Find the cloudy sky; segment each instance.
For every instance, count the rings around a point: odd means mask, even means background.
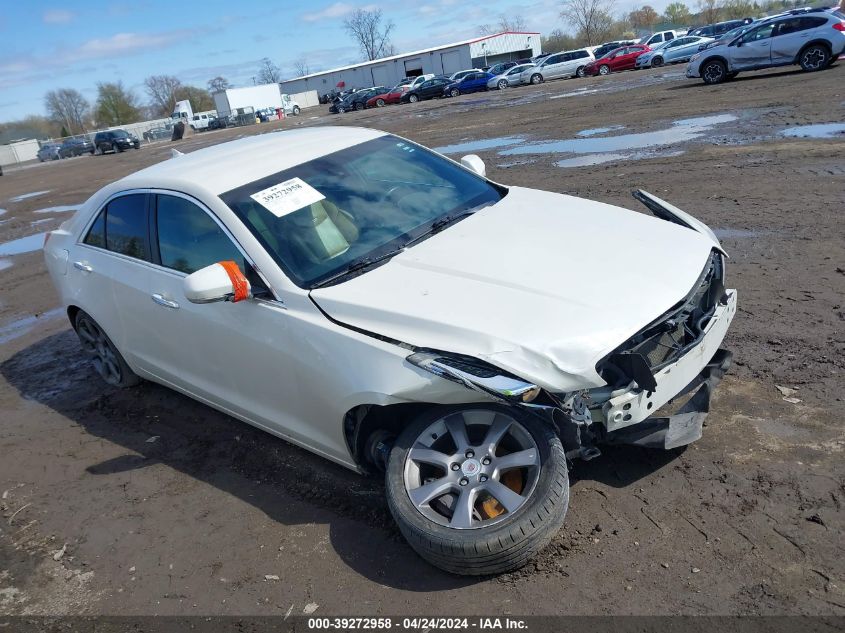
[[[277,63],[285,76],[293,76],[293,62],[304,54],[312,72],[360,60],[360,54],[343,30],[343,20],[355,7],[379,8],[397,25],[392,39],[399,53],[476,36],[480,24],[495,23],[499,14],[520,14],[531,29],[544,33],[564,25],[558,16],[560,0],[487,0],[482,4],[467,0],[389,0],[381,3],[370,0],[271,0],[263,2],[228,0],[125,0],[26,1],[0,0],[0,121],[44,113],[43,96],[50,88],[75,87],[93,102],[97,82],[121,80],[147,102],[142,86],[144,77],[155,74],[175,74],[185,83],[203,87],[210,78],[220,74],[236,85],[251,85],[260,59],[267,56]],[[636,3],[620,0],[617,4],[620,13]],[[669,0],[652,3],[659,11]]]

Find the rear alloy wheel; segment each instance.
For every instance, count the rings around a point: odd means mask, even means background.
[[[601,65],[599,68],[599,74],[602,75],[606,75],[610,74],[610,67],[607,65]]]
[[[530,76],[530,83],[534,85],[537,85],[543,82],[543,78],[541,74],[537,73]]]
[[[383,107],[386,105],[384,99],[377,99],[376,102],[377,107]]]
[[[506,572],[521,567],[550,541],[563,523],[568,505],[569,487],[566,459],[560,440],[549,426],[529,414],[496,404],[468,404],[435,408],[420,417],[403,431],[391,450],[386,476],[387,499],[392,515],[411,547],[432,564],[451,573],[466,575],[483,575]]]
[[[500,80],[497,84],[497,86],[499,90],[503,90],[507,88],[508,84],[507,80]]]
[[[585,72],[585,66],[579,66],[576,72],[576,76],[579,78],[584,78],[586,73]]]
[[[719,60],[710,60],[705,63],[701,69],[701,76],[705,84],[711,85],[720,83],[726,80],[727,76],[727,71],[724,63]]]
[[[418,96],[415,94],[411,94],[409,97],[409,102],[414,103],[418,102],[419,100]]]
[[[107,384],[117,387],[129,387],[139,384],[141,380],[128,366],[122,356],[102,329],[86,312],[80,311],[77,315],[75,321],[75,329],[84,352],[92,357],[93,363],[97,372]]]
[[[461,94],[460,93],[459,89],[456,88],[452,88],[449,93],[451,97],[457,97]]]
[[[804,71],[811,72],[820,70],[826,67],[830,61],[830,55],[827,49],[821,45],[812,45],[801,53],[799,61],[801,67]]]
[[[660,67],[664,64],[664,60],[661,56],[657,56],[652,59],[651,64],[654,67]]]
[[[360,102],[357,102],[354,107],[356,111],[362,111],[366,108],[365,107],[364,103]]]

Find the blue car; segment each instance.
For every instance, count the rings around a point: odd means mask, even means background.
[[[486,91],[488,81],[495,76],[487,72],[478,71],[466,75],[459,80],[448,84],[444,88],[444,96],[456,97],[460,95],[480,91]]]

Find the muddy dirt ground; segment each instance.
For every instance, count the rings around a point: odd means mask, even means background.
[[[788,71],[757,73],[714,88],[683,79],[679,67],[569,81],[331,117],[307,111],[293,120],[198,135],[177,144],[183,152],[236,137],[294,126],[339,123],[383,128],[433,147],[510,136],[481,152],[493,180],[577,195],[635,208],[629,191],[642,186],[718,228],[730,256],[727,285],[738,288],[741,306],[726,344],[735,352],[735,366],[718,390],[703,439],[683,451],[665,453],[618,447],[572,470],[572,497],[566,524],[550,547],[531,565],[515,573],[484,579],[454,578],[426,565],[406,546],[391,521],[379,479],[364,479],[153,383],[120,392],[103,386],[85,360],[59,306],[39,251],[0,255],[0,614],[496,614],[845,614],[845,481],[842,409],[845,308],[845,135],[809,139],[782,135],[794,126],[845,121],[845,62],[815,75]],[[172,143],[162,141],[136,151],[9,169],[0,181],[0,243],[56,228],[68,211],[41,209],[78,203],[111,180],[168,157]],[[611,161],[584,167],[557,166],[558,161],[589,161],[608,136],[668,133],[664,147],[629,138]],[[649,272],[633,265],[618,280],[648,290]],[[548,146],[543,141],[599,138],[599,145]],[[775,386],[797,389],[789,403]],[[580,269],[566,274],[590,275],[590,261]],[[598,239],[574,231],[567,239]],[[612,126],[610,133],[578,132]]]

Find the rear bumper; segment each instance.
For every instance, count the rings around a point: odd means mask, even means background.
[[[702,340],[674,363],[653,374],[657,388],[652,392],[637,388],[613,397],[603,404],[600,414],[607,432],[606,440],[611,443],[632,443],[640,445],[654,446],[663,442],[662,448],[672,448],[692,442],[700,437],[702,424],[709,409],[710,394],[731,364],[731,353],[720,348],[729,326],[736,312],[737,294],[735,290],[726,290],[727,301],[719,306],[707,325]],[[649,418],[663,405],[699,389],[674,416]]]

